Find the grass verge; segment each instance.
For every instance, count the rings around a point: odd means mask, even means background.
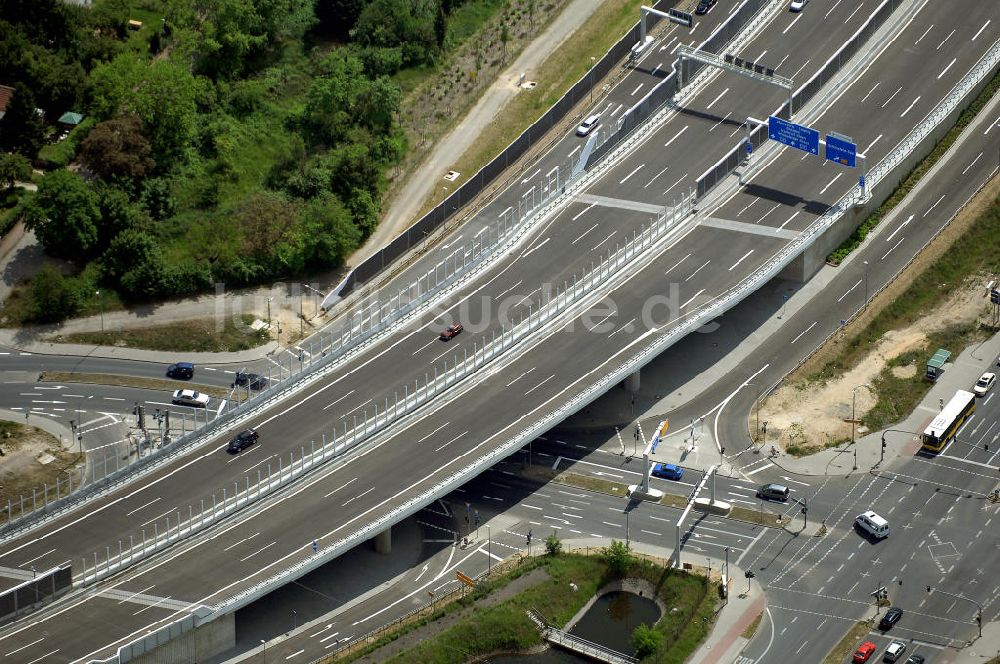
[[[230,316],[225,318],[222,330],[218,329],[217,319],[201,319],[144,328],[99,332],[74,333],[56,336],[46,340],[60,343],[88,344],[142,349],[160,351],[187,352],[234,352],[255,348],[268,342],[270,333],[266,330],[251,330],[250,325],[254,320],[254,316],[240,316],[240,323],[235,323]]]
[[[741,634],[741,637],[749,640],[753,638],[757,631],[762,620],[763,610],[744,630]]]
[[[43,372],[39,378],[39,382],[66,383],[82,383],[167,391],[171,392],[177,389],[191,389],[214,397],[221,398],[229,396],[229,390],[223,387],[186,383],[180,383],[172,380],[98,373],[62,372]]]
[[[871,625],[867,622],[862,621],[855,624],[836,646],[834,646],[823,661],[823,664],[840,664],[847,661],[860,644],[864,638],[871,630]]]
[[[928,156],[912,169],[889,198],[856,229],[853,234],[827,257],[827,262],[833,265],[838,265],[863,242],[869,232],[876,227],[892,209],[901,202],[954,143],[964,129],[968,126],[983,107],[989,102],[1000,87],[1000,73],[998,73],[960,115],[954,126],[937,144]]]
[[[613,579],[604,556],[562,555],[528,559],[489,580],[479,583],[472,592],[437,610],[427,618],[412,622],[383,636],[370,645],[337,661],[353,661],[371,654],[379,662],[405,662],[409,664],[448,664],[499,652],[520,652],[543,644],[539,632],[526,613],[531,608],[556,625],[565,625],[600,588]],[[663,635],[659,650],[648,661],[670,664],[683,662],[705,638],[714,621],[716,586],[704,577],[661,567],[645,559],[631,557],[625,576],[647,580],[657,587],[659,597],[672,609],[653,627]],[[389,653],[379,649],[397,640],[399,644]],[[512,585],[518,578],[529,582]]]

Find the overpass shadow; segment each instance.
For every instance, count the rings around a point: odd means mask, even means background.
[[[821,201],[805,200],[800,196],[755,183],[744,185],[744,193],[750,196],[760,198],[798,209],[799,208],[810,215],[819,216],[825,213],[832,206]]]
[[[746,122],[736,119],[727,119],[715,114],[682,106],[675,109],[681,114],[701,119],[709,122],[713,124],[720,123],[725,126],[734,127],[743,127]]]

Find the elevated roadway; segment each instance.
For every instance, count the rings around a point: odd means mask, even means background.
[[[140,616],[144,626],[177,614],[176,601],[189,607],[218,602],[289,564],[311,556],[310,541],[335,541],[406,497],[430,490],[441,476],[458,469],[532,420],[550,412],[628,357],[661,321],[639,321],[643,305],[670,280],[678,282],[681,317],[686,307],[709,301],[738,283],[788,242],[790,238],[702,225],[688,230],[666,253],[636,273],[613,294],[618,314],[606,315],[608,329],[594,332],[562,328],[543,331],[535,345],[501,369],[488,372],[458,401],[436,405],[404,431],[396,431],[361,454],[313,475],[250,517],[219,530],[211,541],[193,541],[176,548],[153,565],[116,584],[121,592],[147,595],[165,590]],[[342,416],[388,395],[379,380],[391,388],[417,379],[443,353],[433,325],[394,336],[375,353],[361,357],[296,401],[259,422],[264,444],[236,458],[226,458],[216,446],[188,458],[183,466],[163,469],[141,487],[95,502],[95,509],[46,526],[3,548],[0,563],[14,568],[73,560],[79,552],[98,551],[192,504],[192,488],[224,485],[227,476],[237,481],[272,459],[329,430],[337,419],[329,410]],[[632,208],[616,205],[577,204],[560,213],[529,245],[491,273],[485,286],[499,297],[509,291],[530,294],[542,281],[558,282],[586,265],[577,248],[601,224],[628,232],[647,218]],[[642,157],[607,172],[588,194],[633,202],[628,187],[646,184],[631,173],[645,167]],[[955,45],[956,61],[963,56],[966,67],[952,66],[958,78],[981,53],[980,43],[996,41],[992,34]],[[653,144],[679,140],[692,131],[676,124],[682,113],[655,132],[630,160]],[[796,27],[805,28],[807,15],[782,24],[783,13],[765,32],[778,44]],[[809,163],[797,167],[794,182],[807,191],[810,182],[822,182],[821,166]],[[64,605],[59,612],[80,611],[106,621],[94,598],[82,597]],[[87,651],[88,638],[66,639],[64,649],[70,658],[107,652],[107,645]],[[102,630],[103,639],[126,640],[130,632],[122,608],[113,625]],[[934,98],[958,79],[927,79],[921,92]],[[943,19],[925,7],[903,35]],[[700,145],[709,150],[716,123],[704,122]],[[467,319],[486,308],[477,285]],[[33,626],[23,625],[6,637],[30,642]],[[775,100],[764,94],[750,113],[766,113]],[[712,103],[725,89],[712,93],[715,81],[697,98]],[[830,203],[846,189],[830,187],[824,195]],[[754,93],[747,89],[738,95],[749,108]],[[214,578],[219,585],[206,593],[205,579]],[[465,334],[455,346],[471,343],[472,334]],[[727,136],[714,145],[727,148],[732,139]],[[983,18],[971,11],[967,17],[970,24]],[[898,123],[893,128],[897,139],[906,126]],[[44,640],[30,647],[46,653]],[[851,33],[850,18],[845,16],[844,30]],[[578,222],[592,214],[586,227]],[[44,623],[63,613],[51,613]]]

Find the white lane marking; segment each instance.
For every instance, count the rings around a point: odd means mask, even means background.
[[[693,253],[689,253],[683,257],[679,260],[664,273],[665,275],[669,275],[669,273],[681,264],[690,257]]]
[[[523,253],[518,258],[524,258],[536,251],[548,243],[551,238],[546,238],[546,239],[534,247]]]
[[[925,31],[914,43],[914,45],[917,45],[930,31],[930,30],[934,28],[934,24],[931,24]]]
[[[843,171],[837,173],[833,179],[825,186],[819,191],[820,195],[824,194],[827,190],[831,186],[843,175]]]
[[[575,221],[581,216],[587,212],[591,209],[596,206],[596,203],[593,203],[587,207],[583,210],[571,218],[572,221]]]
[[[962,171],[962,175],[965,175],[969,169],[971,169],[979,159],[983,156],[983,152],[980,152],[972,162]]]
[[[363,497],[375,489],[377,487],[372,486],[368,490],[349,499],[346,502],[342,504],[342,507],[345,507],[352,502]]]
[[[901,237],[881,258],[881,260],[886,260],[884,259],[903,242],[905,238]]]
[[[672,189],[682,182],[686,174],[682,176],[676,181],[676,182],[665,190],[662,195],[665,195]]]
[[[730,111],[721,119],[707,131],[711,132],[716,128],[721,125],[732,115],[732,111]]]
[[[574,245],[580,240],[597,227],[600,223],[596,223],[589,228],[574,240],[570,244]]]
[[[944,193],[937,201],[928,208],[922,216],[922,217],[926,217],[945,197]]]
[[[679,307],[683,309],[695,299],[703,293],[706,289],[701,289]]]
[[[851,13],[844,22],[845,26],[855,15],[862,8],[863,4],[864,3],[858,3],[858,5],[854,12]]]
[[[975,41],[991,22],[991,19],[988,19],[982,26],[975,34],[970,41]]]
[[[907,219],[900,224],[900,226],[895,229],[886,240],[887,242],[892,240],[895,235],[913,219],[914,215],[912,213]]]
[[[709,259],[698,268],[685,279],[684,278],[684,282],[688,281],[692,278],[701,270],[708,265],[712,261]]]
[[[937,80],[940,80],[955,63],[957,60],[957,56],[941,71],[937,77]]]
[[[352,483],[358,480],[358,477],[355,477],[350,480],[344,483],[335,489],[324,495],[324,499],[329,497],[350,485]]]
[[[797,211],[791,215],[787,220],[780,225],[778,229],[779,231],[784,229],[786,225],[792,221],[795,217],[799,215],[801,211]]]
[[[418,440],[417,442],[419,443],[429,438],[447,426],[451,422],[446,422]]]
[[[523,373],[506,384],[505,387],[509,387],[514,383],[516,382],[529,373],[534,370],[534,366]]]
[[[727,271],[731,271],[734,269],[742,262],[754,252],[754,249],[749,250],[734,263]]]
[[[905,110],[901,113],[899,117],[902,118],[914,107],[921,97],[922,96],[918,95]]]
[[[711,109],[729,90],[729,88],[725,88],[716,98],[705,107],[707,111],[707,109]]]
[[[665,166],[664,168],[655,175],[651,179],[645,186],[644,184],[644,188],[646,188],[651,184],[661,175],[667,170],[668,170],[669,166]]]
[[[885,108],[895,97],[902,89],[902,86],[900,86],[881,106],[880,108]]]
[[[783,35],[787,33],[801,18],[802,14],[800,13],[782,32]]]
[[[838,7],[842,0],[836,0],[838,1],[831,6],[831,7],[824,16],[824,18],[829,18],[830,14]]]
[[[668,147],[684,133],[688,129],[688,125],[686,125],[678,131],[673,137],[664,144],[664,147]]]
[[[863,152],[864,154],[868,155],[868,154],[871,149],[883,136],[882,134],[879,134],[867,147]]]
[[[956,30],[957,29],[953,29],[945,38],[945,39],[940,42],[936,49],[936,50],[940,50],[943,45],[955,34]]]
[[[541,168],[538,168],[538,169],[529,175],[524,178],[520,183],[525,184],[541,172]]]
[[[620,180],[619,185],[623,184],[637,172],[645,166],[645,164],[640,164],[622,179]]]
[[[439,447],[435,449],[435,452],[438,452],[448,446],[452,443],[455,442],[467,434],[468,434],[468,431],[465,431]]]
[[[811,330],[816,326],[817,322],[814,322],[796,336],[790,343],[793,344],[799,340],[800,338]]]
[[[526,396],[540,387],[550,380],[556,376],[553,374],[546,378],[532,388],[525,392],[525,396]]]
[[[639,83],[637,87],[631,92],[630,96],[633,96],[643,87],[644,83]]]
[[[356,390],[352,389],[336,400],[322,409],[325,410],[335,405],[355,392]],[[435,340],[429,343],[434,343],[437,341]],[[426,346],[423,347],[426,348]]]
[[[158,497],[126,513],[126,516],[130,516],[143,509],[161,500],[162,498]]]
[[[596,250],[597,249],[606,242],[614,236],[615,232],[616,231],[612,231],[607,237],[592,247],[592,251]]]
[[[836,301],[839,303],[850,293],[862,283],[862,279],[859,279],[853,286],[843,293],[843,295]]]
[[[497,294],[497,299],[500,299],[512,291],[523,283],[523,280],[519,280],[518,282],[502,292],[498,296]]]
[[[880,84],[880,82],[876,82],[874,86],[871,89],[860,101],[862,104],[869,97]]]

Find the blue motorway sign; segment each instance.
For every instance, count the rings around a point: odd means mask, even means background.
[[[826,151],[825,158],[830,161],[833,161],[852,168],[856,167],[857,145],[843,138],[829,134],[826,137]]]
[[[808,127],[787,121],[775,116],[769,116],[768,125],[768,135],[770,139],[803,151],[818,155],[819,147],[819,132]]]

